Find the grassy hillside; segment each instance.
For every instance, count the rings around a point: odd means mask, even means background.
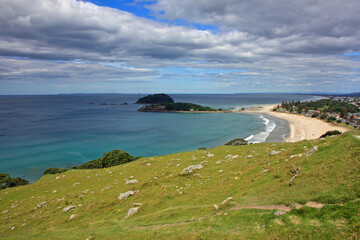
[[[266,143],[243,146],[222,146],[209,150],[200,150],[151,158],[144,158],[123,165],[105,169],[83,170],[72,170],[56,175],[46,175],[33,184],[0,191],[0,239],[211,239],[360,239],[360,139],[350,133],[322,140],[303,141],[296,143]],[[183,168],[200,163],[204,168],[195,170],[190,174],[181,174]],[[119,201],[119,195],[130,190],[139,190],[139,193]],[[138,207],[138,211],[132,216],[125,218],[129,208]],[[317,145],[319,149],[309,157],[304,154]],[[290,179],[295,175],[294,169],[301,168],[299,173],[293,181],[293,185],[289,186]],[[127,185],[126,180],[137,179],[138,183]],[[62,209],[72,205],[76,207],[65,213]],[[224,204],[221,203],[229,197],[233,197]],[[268,155],[273,150],[278,151],[273,155]]]

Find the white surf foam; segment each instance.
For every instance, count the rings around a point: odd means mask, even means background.
[[[262,115],[259,115],[259,119],[260,117],[264,122],[265,127],[265,131],[259,133],[254,135],[250,135],[253,137],[248,140],[251,143],[258,143],[265,142],[265,141],[270,134],[275,128],[276,126],[275,122],[266,118]]]

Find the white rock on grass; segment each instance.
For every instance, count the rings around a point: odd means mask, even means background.
[[[281,151],[278,151],[274,150],[270,152],[269,155],[271,156],[276,155],[281,153]]]
[[[37,208],[43,208],[41,207],[47,204],[47,201],[40,203],[37,205]]]
[[[206,155],[208,156],[206,157],[214,157],[214,154],[210,153]]]
[[[318,150],[318,146],[314,146],[313,148],[306,153],[306,157],[311,156],[313,154]]]
[[[70,205],[70,206],[63,208],[63,212],[65,213],[75,208],[75,206],[74,205]]]
[[[134,184],[138,183],[138,180],[136,179],[132,179],[130,180],[126,180],[126,183],[127,185]]]
[[[214,203],[214,207],[217,211],[219,208],[219,206],[215,204]]]
[[[8,213],[8,210],[5,210],[1,213],[5,214]]]
[[[59,180],[61,178],[58,176],[57,175],[56,180]]]
[[[79,215],[75,214],[73,214],[70,216],[70,220],[71,220],[77,217]]]
[[[182,170],[181,174],[190,174],[194,171],[193,170],[201,169],[204,167],[200,164],[196,165],[192,165]]]
[[[233,197],[229,197],[222,202],[223,205],[227,203],[228,201],[233,200]]]
[[[133,206],[141,206],[143,204],[141,203],[133,203]]]
[[[276,211],[274,214],[277,216],[285,215],[287,213],[284,211],[278,210],[280,211]]]
[[[138,193],[139,193],[139,190],[133,190],[135,191],[129,190],[131,191],[128,191],[124,193],[120,193],[119,200],[126,199],[126,198]]]
[[[130,208],[127,213],[125,217],[126,218],[127,218],[134,214],[138,211],[139,207],[132,207],[134,208]]]

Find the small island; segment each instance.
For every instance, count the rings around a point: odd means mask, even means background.
[[[169,103],[174,103],[174,101],[169,95],[162,93],[160,94],[148,95],[148,96],[140,98],[136,103],[137,104],[152,104]]]
[[[175,102],[174,101],[170,96],[162,93],[163,94],[159,94],[149,95],[145,97],[139,99],[136,103],[139,104],[151,104],[149,105],[145,105],[137,111],[144,112],[190,112],[194,113],[211,112],[231,112],[229,111],[224,110],[220,109],[216,109],[209,107],[203,106],[196,104],[191,103]]]
[[[175,103],[166,103],[158,104],[146,105],[139,109],[138,111],[145,112],[221,112],[218,110],[213,108],[201,106],[201,105],[190,103],[186,103],[179,102]]]

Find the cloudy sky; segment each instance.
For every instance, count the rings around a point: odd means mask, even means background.
[[[110,93],[147,93],[158,92],[177,93],[297,92],[355,92],[360,90],[360,0],[251,0],[94,0],[88,1],[66,0],[0,0],[0,94]]]

